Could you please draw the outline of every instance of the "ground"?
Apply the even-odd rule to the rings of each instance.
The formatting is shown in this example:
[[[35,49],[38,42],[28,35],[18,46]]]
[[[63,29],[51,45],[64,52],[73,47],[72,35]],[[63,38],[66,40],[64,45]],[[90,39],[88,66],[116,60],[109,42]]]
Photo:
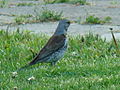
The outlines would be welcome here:
[[[14,21],[15,15],[20,15],[33,14],[34,16],[35,12],[34,11],[36,10],[41,12],[42,11],[42,7],[46,7],[51,10],[53,10],[59,12],[63,11],[63,16],[68,19],[71,20],[78,20],[79,16],[81,19],[80,23],[81,22],[84,22],[86,17],[90,15],[94,15],[98,17],[103,18],[108,16],[112,18],[111,23],[109,23],[101,25],[96,25],[82,24],[72,23],[69,29],[68,34],[73,35],[74,35],[78,34],[83,35],[89,32],[94,32],[92,33],[99,34],[102,38],[106,38],[108,41],[112,39],[111,34],[109,30],[112,26],[113,30],[115,30],[115,34],[116,38],[120,38],[120,17],[120,5],[119,7],[120,1],[118,0],[88,0],[86,1],[90,3],[90,5],[81,5],[63,4],[47,4],[46,6],[42,0],[36,1],[32,1],[26,0],[28,1],[21,0],[23,1],[13,0],[12,0],[8,2],[9,4],[9,6],[5,8],[0,8],[0,29],[6,29],[9,23],[13,23]],[[57,26],[58,22],[49,22],[45,23],[37,23],[27,24],[17,25],[11,26],[12,29],[10,30],[14,30],[19,27],[22,30],[26,29],[37,33],[40,32],[45,33],[49,35],[53,34]],[[22,2],[27,3],[33,3],[38,4],[39,2],[39,5],[25,6],[16,6],[17,3],[24,3]]]
[[[87,0],[89,3],[89,5],[82,5],[64,4],[66,3],[60,4],[49,4],[45,5],[41,0],[38,1],[34,0],[8,0],[8,6],[4,7],[5,8],[0,8],[0,62],[0,90],[58,90],[120,90],[120,51],[119,53],[120,41],[118,40],[116,46],[113,41],[107,42],[102,38],[105,38],[109,41],[112,39],[111,34],[109,28],[113,28],[114,33],[116,38],[119,39],[120,33],[120,12],[119,8],[120,0]],[[34,23],[28,24],[30,23],[15,24],[15,20],[16,16],[21,15],[26,15],[30,14],[35,15],[35,10],[42,12],[42,7],[46,7],[51,10],[57,11],[58,12],[63,11],[63,16],[71,21],[72,21],[68,31],[69,43],[68,49],[64,57],[56,65],[52,67],[47,63],[37,64],[22,70],[23,71],[17,71],[22,67],[30,62],[34,57],[39,50],[43,47],[50,37],[54,32],[57,26],[58,21],[54,22],[48,21],[50,22],[45,22],[41,23],[41,22]],[[78,20],[79,16],[81,18],[80,22],[84,22],[86,17],[90,15],[94,15],[103,18],[109,15],[112,19],[111,23],[106,23],[102,25],[100,24],[86,24],[73,22]],[[30,2],[35,4],[31,6],[17,6],[18,3],[27,3],[26,2],[30,3]],[[102,37],[101,39],[98,35],[93,35],[93,33],[98,34]],[[84,36],[82,38],[79,34]],[[15,32],[9,32],[13,30]],[[75,35],[77,37],[72,37]],[[118,44],[118,49],[117,47]]]

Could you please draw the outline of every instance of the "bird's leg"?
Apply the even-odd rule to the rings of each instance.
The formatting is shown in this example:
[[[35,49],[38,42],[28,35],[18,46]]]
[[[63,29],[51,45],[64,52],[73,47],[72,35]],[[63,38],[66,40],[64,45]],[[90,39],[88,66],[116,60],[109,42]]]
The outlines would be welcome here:
[[[56,62],[51,62],[51,66],[55,66]]]

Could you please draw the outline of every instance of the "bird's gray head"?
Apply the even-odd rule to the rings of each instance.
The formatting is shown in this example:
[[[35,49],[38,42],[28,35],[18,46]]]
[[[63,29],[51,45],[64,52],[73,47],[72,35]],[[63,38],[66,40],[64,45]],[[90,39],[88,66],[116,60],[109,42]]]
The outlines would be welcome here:
[[[54,35],[58,35],[65,34],[66,36],[68,28],[70,24],[70,21],[65,19],[64,20],[60,20],[57,28],[54,34]]]

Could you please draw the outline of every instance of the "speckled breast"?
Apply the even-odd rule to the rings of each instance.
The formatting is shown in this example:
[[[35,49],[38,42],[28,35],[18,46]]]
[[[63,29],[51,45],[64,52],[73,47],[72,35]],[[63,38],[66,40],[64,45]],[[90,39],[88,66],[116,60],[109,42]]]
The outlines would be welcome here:
[[[54,53],[53,53],[49,59],[49,60],[46,61],[48,62],[56,62],[63,57],[67,49],[68,44],[67,46],[68,42],[68,40],[66,38],[64,46]]]

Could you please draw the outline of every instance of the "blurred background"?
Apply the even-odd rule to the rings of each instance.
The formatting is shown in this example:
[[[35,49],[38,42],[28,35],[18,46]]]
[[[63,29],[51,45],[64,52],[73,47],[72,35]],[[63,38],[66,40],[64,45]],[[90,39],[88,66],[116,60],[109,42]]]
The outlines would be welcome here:
[[[5,29],[9,28],[10,31],[15,30],[18,28],[21,30],[29,30],[36,33],[41,32],[39,33],[44,33],[50,35],[54,32],[59,20],[63,19],[67,19],[72,21],[72,23],[68,31],[69,35],[79,35],[77,34],[84,35],[90,32],[97,34],[99,34],[102,38],[106,38],[109,42],[112,39],[109,28],[113,28],[116,38],[120,39],[120,1],[118,0],[0,0],[0,29]]]

